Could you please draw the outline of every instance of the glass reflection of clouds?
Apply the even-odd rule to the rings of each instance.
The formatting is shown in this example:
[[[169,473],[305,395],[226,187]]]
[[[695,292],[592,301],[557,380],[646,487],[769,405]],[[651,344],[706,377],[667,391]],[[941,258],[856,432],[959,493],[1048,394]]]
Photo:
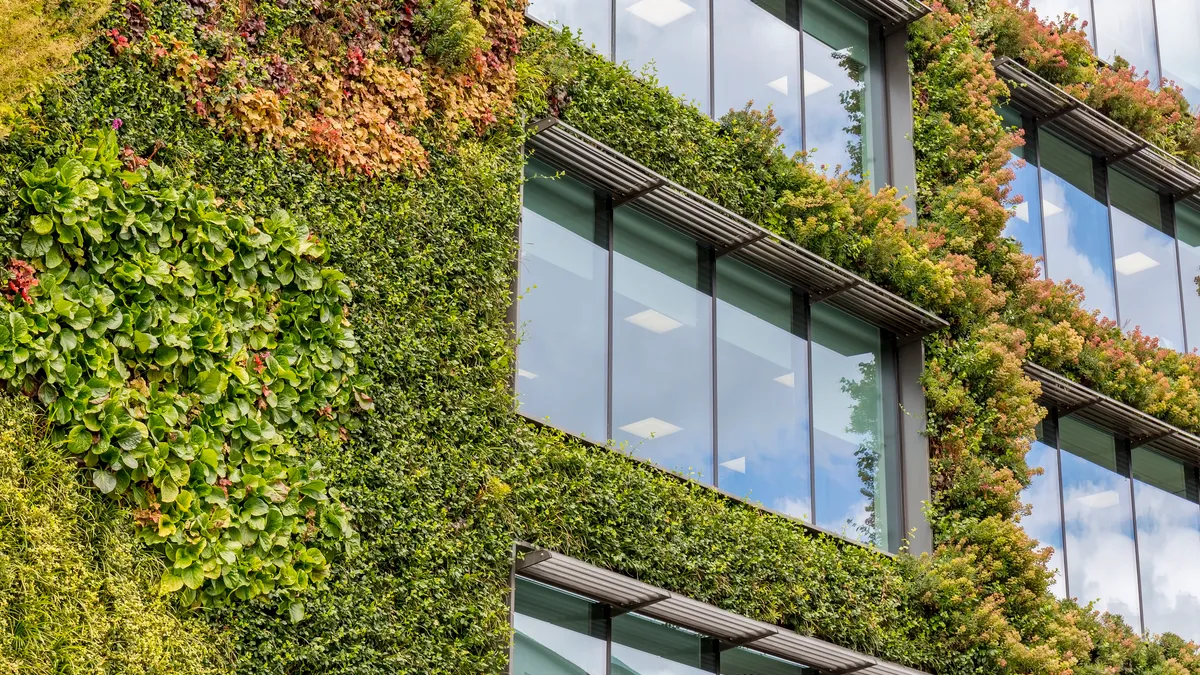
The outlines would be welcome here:
[[[1180,86],[1194,111],[1200,103],[1200,42],[1197,38],[1200,33],[1200,4],[1193,0],[1155,0],[1158,20],[1157,25],[1160,44],[1160,55],[1164,78]]]
[[[599,605],[579,597],[523,579],[516,580],[512,675],[606,675],[607,642],[603,637],[604,627]]]
[[[709,3],[705,0],[617,0],[616,15],[616,61],[627,61],[635,71],[652,62],[660,83],[670,89],[673,94],[691,101],[707,114],[712,113],[709,91],[710,74],[709,65]]]
[[[1196,561],[1200,559],[1200,504],[1188,497],[1187,467],[1143,447],[1133,450],[1134,489],[1146,630],[1151,633],[1173,632],[1187,639],[1200,641],[1200,578],[1193,571]]]
[[[1197,291],[1196,277],[1200,275],[1200,211],[1180,203],[1176,208],[1176,232],[1180,271],[1180,277],[1183,290],[1183,304],[1186,330],[1188,339],[1187,349],[1194,352],[1200,345],[1200,295]]]
[[[867,85],[870,43],[867,23],[835,5],[831,0],[810,0],[804,4],[804,94],[806,139],[805,144],[810,151],[809,160],[818,166],[826,166],[831,171],[838,167],[856,176],[862,176],[870,171],[873,160],[869,135],[864,127],[869,119],[872,93]]]
[[[1067,14],[1072,14],[1080,19],[1076,23],[1077,29],[1083,22],[1087,23],[1085,29],[1090,39],[1094,42],[1092,13],[1090,0],[1032,0],[1030,5],[1037,10],[1039,16],[1044,20],[1049,19],[1057,22]]]
[[[530,0],[526,10],[527,14],[551,25],[562,26],[581,34],[581,42],[586,45],[591,45],[600,54],[611,58],[612,12],[612,0]]]
[[[1014,173],[1014,178],[1010,185],[1012,196],[1020,196],[1021,202],[1015,205],[1002,234],[1019,242],[1025,253],[1036,258],[1042,258],[1044,254],[1042,226],[1040,187],[1034,149],[1028,138],[1025,146],[1014,148],[1008,166]],[[1020,114],[1008,107],[1002,107],[1000,111],[1006,126],[1019,129],[1024,125]],[[1040,265],[1044,268],[1044,262]]]
[[[714,4],[715,74],[715,116],[720,117],[731,109],[740,110],[753,100],[753,109],[764,110],[770,106],[782,130],[781,141],[789,152],[802,150],[800,53],[801,47],[798,5],[788,1],[716,0]]]
[[[1139,597],[1131,493],[1131,480],[1117,473],[1116,442],[1110,434],[1069,417],[1059,420],[1064,507],[1069,594],[1083,602],[1096,601],[1096,609],[1121,615],[1135,630],[1140,629]]]
[[[794,298],[790,288],[742,264],[722,259],[717,268],[718,449],[719,484],[723,490],[763,503],[767,507],[797,517],[811,519],[808,405],[807,341],[804,337],[802,298]]]
[[[1056,281],[1070,280],[1084,288],[1085,296],[1083,304],[1086,308],[1099,310],[1102,315],[1113,319],[1117,318],[1113,272],[1113,259],[1106,203],[1096,198],[1091,158],[1048,132],[1039,136],[1043,198],[1042,209],[1045,226],[1045,252],[1047,277]]]
[[[1096,53],[1103,59],[1110,62],[1117,56],[1122,57],[1134,67],[1139,75],[1147,74],[1152,87],[1157,87],[1159,79],[1157,50],[1155,38],[1154,0],[1093,0],[1096,20],[1095,26]]]
[[[628,442],[634,454],[683,473],[694,473],[703,481],[712,483],[712,439],[711,296],[702,288],[700,250],[694,240],[629,208],[619,208],[614,211],[613,310],[613,436],[619,442]]]
[[[700,635],[634,614],[623,614],[612,619],[612,675],[705,675],[706,671],[701,669],[704,640]]]
[[[1053,548],[1053,554],[1047,566],[1056,575],[1051,590],[1058,597],[1066,597],[1066,581],[1063,560],[1063,533],[1062,512],[1060,508],[1060,488],[1058,464],[1058,450],[1038,440],[1033,442],[1025,461],[1030,468],[1042,468],[1043,474],[1033,477],[1021,498],[1031,506],[1031,513],[1022,519],[1022,524],[1026,532],[1043,546]]]

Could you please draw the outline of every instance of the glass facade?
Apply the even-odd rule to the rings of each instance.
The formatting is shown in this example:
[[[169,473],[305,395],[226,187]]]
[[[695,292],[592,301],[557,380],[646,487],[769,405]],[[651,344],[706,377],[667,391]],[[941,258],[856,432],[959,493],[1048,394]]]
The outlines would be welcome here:
[[[1013,149],[1008,166],[1015,176],[1010,184],[1011,195],[1018,200],[1002,234],[1019,242],[1024,252],[1035,258],[1043,259],[1042,267],[1044,272],[1044,253],[1042,223],[1042,204],[1037,157],[1036,134],[1026,131],[1024,146]],[[1001,107],[999,111],[1007,127],[1023,130],[1026,126],[1020,114],[1011,108]]]
[[[633,613],[613,612],[609,607],[518,576],[516,581],[512,675],[697,675],[718,673],[722,675],[815,675],[815,670],[744,647],[721,646],[714,638]]]
[[[531,160],[527,166],[517,320],[520,330],[516,383],[519,410],[526,416],[601,443],[611,439],[638,457],[864,543],[895,551],[901,542],[895,340],[875,327],[825,304],[810,302],[804,292],[733,259],[718,257],[713,249],[628,206],[611,207],[612,200]]]
[[[1200,640],[1200,582],[1189,569],[1200,552],[1200,472],[1147,446],[1133,447],[1129,441],[1070,416],[1059,417],[1051,410],[1027,456],[1028,466],[1043,469],[1043,474],[1034,477],[1023,495],[1032,512],[1022,522],[1030,536],[1055,549],[1048,566],[1059,573],[1053,589],[1057,594],[1095,603],[1096,609],[1121,615],[1134,629],[1157,634],[1170,631],[1190,640]]]
[[[714,118],[750,105],[759,111],[771,107],[781,131],[780,140],[788,152],[808,150],[810,162],[831,172],[838,168],[871,181],[876,188],[886,182],[886,159],[882,150],[884,137],[883,82],[878,30],[835,0],[533,0],[527,9],[528,15],[581,32],[584,41],[594,43],[601,54],[637,69],[652,68],[660,84]]]

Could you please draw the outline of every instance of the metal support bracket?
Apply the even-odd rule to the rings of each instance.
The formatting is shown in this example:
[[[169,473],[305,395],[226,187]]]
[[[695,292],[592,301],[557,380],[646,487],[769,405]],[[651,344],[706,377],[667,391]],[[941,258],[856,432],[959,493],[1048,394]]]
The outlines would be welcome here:
[[[748,645],[752,643],[778,634],[778,630],[768,630],[754,635],[733,640],[721,639],[718,640],[718,651],[722,652]]]
[[[845,668],[827,671],[821,671],[827,675],[847,675],[867,669],[878,664],[873,661],[854,666],[850,666]]]
[[[1104,161],[1109,165],[1115,165],[1144,150],[1149,147],[1147,143],[1141,142],[1130,148],[1117,154],[1104,157]]]
[[[819,293],[815,293],[811,295],[811,302],[815,304],[823,302],[852,289],[856,288],[862,284],[862,280],[856,279],[841,286]]]
[[[1176,431],[1172,430],[1136,439],[1130,439],[1130,448],[1131,450],[1168,437],[1175,435]]]
[[[737,243],[715,250],[715,257],[720,258],[767,238],[771,233],[764,231]]]
[[[1103,399],[1097,398],[1072,406],[1060,408],[1058,412],[1060,416],[1064,416],[1072,414],[1094,406],[1102,402]]]
[[[1061,109],[1043,116],[1034,116],[1034,121],[1036,125],[1040,125],[1048,123],[1070,113],[1079,108],[1080,104],[1077,102],[1073,102]]]
[[[559,117],[547,116],[531,123],[525,128],[534,134],[539,133],[556,125],[559,121]]]
[[[666,185],[664,180],[659,179],[651,182],[630,192],[613,196],[613,208],[617,207],[629,202],[640,198]]]
[[[624,605],[609,605],[610,609],[610,617],[615,617],[642,609],[649,606],[671,598],[670,594],[661,594],[640,602]]]

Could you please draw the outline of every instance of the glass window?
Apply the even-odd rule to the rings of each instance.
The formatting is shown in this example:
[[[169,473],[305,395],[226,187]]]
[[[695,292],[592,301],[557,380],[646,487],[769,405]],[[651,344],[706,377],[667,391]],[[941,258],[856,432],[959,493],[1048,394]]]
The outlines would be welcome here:
[[[1135,448],[1132,457],[1138,540],[1146,631],[1157,634],[1170,631],[1190,640],[1200,640],[1200,578],[1194,572],[1195,562],[1200,559],[1200,504],[1189,498],[1187,466],[1145,448]]]
[[[771,107],[782,130],[781,141],[790,153],[802,149],[800,54],[801,47],[798,0],[714,0],[715,74],[715,116],[720,117],[731,109],[742,110],[751,100],[755,109],[764,110]]]
[[[1193,0],[1156,0],[1162,71],[1163,78],[1180,85],[1194,112],[1200,104],[1200,42],[1197,38],[1200,33],[1200,4]]]
[[[812,371],[816,501],[815,522],[820,526],[884,549],[889,548],[887,474],[889,458],[885,454],[883,407],[882,342],[878,329],[826,305],[818,304],[811,307],[813,355]]]
[[[1109,193],[1112,206],[1112,231],[1120,318],[1124,329],[1131,330],[1136,326],[1141,327],[1143,333],[1160,338],[1160,344],[1165,347],[1180,350],[1184,349],[1184,341],[1174,238],[1162,231],[1160,198],[1158,194],[1117,171],[1109,171]]]
[[[616,61],[626,61],[636,70],[653,61],[660,84],[670,89],[675,95],[694,102],[704,112],[711,114],[709,87],[710,80],[709,61],[709,2],[705,0],[617,0],[616,23],[617,44]]]
[[[803,4],[804,52],[804,85],[805,144],[810,152],[809,158],[816,166],[837,167],[859,177],[872,173],[875,160],[869,122],[875,119],[876,95],[869,83],[870,43],[867,23],[832,0],[808,0]]]
[[[1200,274],[1200,211],[1182,204],[1176,206],[1176,230],[1185,323],[1188,340],[1188,349],[1193,351],[1200,347],[1200,294],[1197,279]]]
[[[1024,530],[1042,546],[1053,548],[1053,554],[1046,567],[1057,575],[1050,589],[1057,597],[1066,597],[1066,581],[1063,560],[1063,527],[1060,500],[1060,484],[1058,450],[1045,443],[1040,438],[1034,441],[1026,457],[1028,467],[1042,469],[1043,473],[1032,478],[1029,486],[1023,491],[1022,499],[1031,506],[1031,513],[1022,520]]]
[[[1099,310],[1104,317],[1117,318],[1108,210],[1102,196],[1096,191],[1092,158],[1052,134],[1039,133],[1039,157],[1041,161],[1042,209],[1044,219],[1046,271],[1048,278],[1058,281],[1069,280],[1083,287],[1085,295],[1084,308]]]
[[[712,672],[711,665],[715,660],[715,650],[710,646],[706,651],[706,641],[701,635],[633,614],[623,614],[612,619],[612,675],[699,675]]]
[[[1078,17],[1077,27],[1086,22],[1084,29],[1094,44],[1092,13],[1090,0],[1032,0],[1031,4],[1037,11],[1039,16],[1044,20],[1060,21],[1064,15],[1071,14]]]
[[[1065,521],[1068,580],[1068,593],[1082,602],[1096,601],[1096,609],[1121,615],[1135,630],[1140,630],[1139,596],[1130,479],[1117,472],[1117,446],[1113,435],[1069,417],[1059,419],[1059,428]]]
[[[1025,146],[1014,148],[1008,166],[1014,173],[1014,178],[1010,185],[1012,195],[1021,197],[1020,203],[1016,204],[1002,234],[1019,242],[1024,252],[1036,258],[1044,257],[1042,238],[1041,204],[1035,144],[1031,134],[1027,133]],[[999,109],[1006,126],[1017,129],[1025,128],[1021,115],[1011,108],[1003,107]]]
[[[605,675],[607,655],[606,620],[602,606],[574,595],[562,592],[519,577],[516,582],[514,640],[511,671],[513,675]]]
[[[1153,0],[1093,0],[1096,19],[1095,35],[1097,56],[1111,63],[1116,55],[1123,58],[1136,68],[1139,75],[1146,71],[1153,88],[1159,83]]]
[[[518,310],[522,339],[518,352],[518,375],[515,388],[523,413],[570,432],[602,442],[606,437],[607,368],[608,258],[607,246],[598,244],[593,190],[569,178],[553,178],[557,173],[546,165],[531,161],[526,167],[521,230],[520,300]]]
[[[612,0],[530,0],[525,13],[551,25],[566,27],[580,34],[583,45],[590,45],[600,54],[611,58],[612,13],[613,9]]]
[[[720,675],[815,675],[815,671],[796,664],[745,648],[737,648],[720,653]]]
[[[629,443],[634,454],[683,473],[692,473],[705,482],[712,482],[713,443],[712,318],[711,279],[707,279],[709,264],[694,240],[628,207],[614,210],[613,389],[613,439]]]
[[[717,266],[718,460],[718,485],[726,491],[755,500],[772,509],[798,517],[811,519],[807,346],[805,336],[803,298],[794,296],[789,287],[743,264],[721,258]]]

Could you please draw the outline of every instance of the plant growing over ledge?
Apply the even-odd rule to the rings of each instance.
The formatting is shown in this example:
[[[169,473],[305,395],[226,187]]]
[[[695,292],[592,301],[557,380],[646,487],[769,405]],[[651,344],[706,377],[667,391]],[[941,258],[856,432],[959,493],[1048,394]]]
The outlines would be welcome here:
[[[354,357],[358,347],[345,315],[351,293],[340,272],[323,266],[327,247],[283,210],[262,221],[224,213],[212,192],[119,148],[115,131],[106,131],[50,165],[43,158],[20,175],[19,206],[24,224],[18,259],[12,260],[0,325],[0,379],[45,404],[55,442],[85,465],[96,488],[131,505],[141,538],[164,553],[169,565],[161,580],[161,592],[179,592],[185,604],[200,605],[271,595],[287,603],[295,620],[304,614],[297,594],[328,574],[327,552],[354,539],[347,512],[317,475],[321,466],[304,464],[294,444],[301,438],[335,438],[353,423],[351,408],[371,408]]]

